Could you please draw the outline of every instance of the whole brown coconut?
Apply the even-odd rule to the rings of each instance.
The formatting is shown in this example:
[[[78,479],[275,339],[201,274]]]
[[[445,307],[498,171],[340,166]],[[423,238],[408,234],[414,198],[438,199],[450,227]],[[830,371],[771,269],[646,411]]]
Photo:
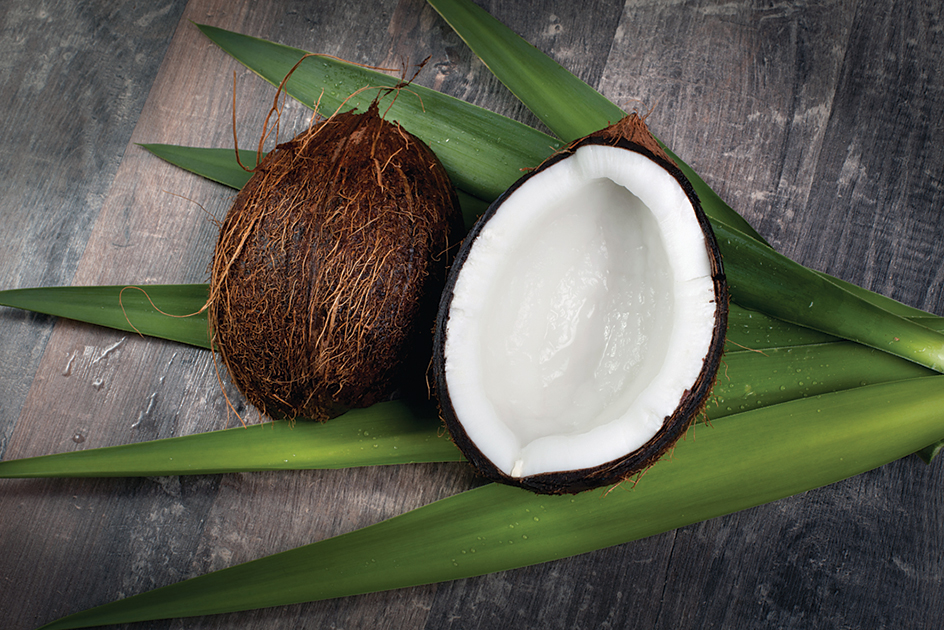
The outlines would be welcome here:
[[[215,343],[235,383],[250,403],[269,416],[326,420],[351,408],[371,405],[395,391],[405,358],[419,348],[420,361],[425,368],[431,341],[430,331],[445,275],[450,239],[458,239],[462,219],[454,190],[439,160],[425,144],[398,126],[382,119],[375,101],[365,113],[338,113],[271,151],[239,194],[222,225],[212,265],[209,316]]]

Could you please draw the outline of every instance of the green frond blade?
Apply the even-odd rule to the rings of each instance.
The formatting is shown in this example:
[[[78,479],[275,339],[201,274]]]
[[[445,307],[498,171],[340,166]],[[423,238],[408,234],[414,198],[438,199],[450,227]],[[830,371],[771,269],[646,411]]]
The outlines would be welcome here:
[[[0,291],[0,305],[81,321],[115,329],[166,339],[209,349],[208,322],[204,308],[208,298],[208,286],[204,284],[153,285],[127,285],[26,288]]]
[[[522,169],[533,167],[560,146],[559,141],[530,127],[419,85],[411,85],[398,94],[390,93],[400,82],[397,78],[324,56],[314,56],[303,61],[285,84],[285,92],[311,108],[318,102],[319,112],[327,117],[338,108],[365,110],[372,100],[381,94],[386,120],[401,121],[405,128],[428,144],[440,159],[456,186],[471,195],[484,200],[494,199],[519,177]],[[227,53],[276,87],[307,52],[207,25],[198,25],[202,32]],[[360,89],[372,88],[355,95]]]
[[[363,529],[76,613],[45,626],[46,630],[231,612],[297,603],[463,578],[549,561],[631,541],[774,500],[847,478],[904,456],[944,436],[944,376],[933,376],[798,400],[720,419],[677,445],[671,456],[650,468],[637,483],[573,496],[541,496],[508,486],[489,485],[457,495]]]
[[[462,457],[443,430],[433,405],[398,401],[378,404],[365,409],[353,410],[324,424],[301,419],[294,423],[281,421],[133,444],[93,449],[0,462],[0,478],[57,477],[115,477],[208,474],[270,470],[331,469],[361,466],[433,462],[462,461]]]

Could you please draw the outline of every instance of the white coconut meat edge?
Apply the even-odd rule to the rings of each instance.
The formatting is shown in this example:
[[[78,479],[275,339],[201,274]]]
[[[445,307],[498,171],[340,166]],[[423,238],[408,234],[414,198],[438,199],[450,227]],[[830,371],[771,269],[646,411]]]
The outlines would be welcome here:
[[[717,315],[707,244],[688,196],[670,173],[644,155],[618,147],[588,145],[531,177],[510,194],[477,236],[453,288],[444,344],[445,374],[452,409],[475,446],[504,473],[514,477],[591,468],[623,457],[649,442],[696,381],[709,348]]]

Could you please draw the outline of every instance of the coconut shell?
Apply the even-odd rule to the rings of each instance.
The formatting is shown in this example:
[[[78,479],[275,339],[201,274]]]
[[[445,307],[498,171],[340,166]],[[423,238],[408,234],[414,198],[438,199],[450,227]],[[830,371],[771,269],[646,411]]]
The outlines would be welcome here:
[[[278,146],[257,166],[251,179],[238,194],[221,227],[212,265],[209,315],[214,342],[235,384],[251,404],[269,416],[325,420],[351,408],[367,406],[390,396],[410,355],[425,368],[431,351],[431,330],[444,279],[450,245],[461,235],[461,215],[453,186],[438,159],[423,142],[380,116],[375,102],[365,113],[339,113]]]
[[[575,141],[543,162],[540,166],[519,179],[495,201],[467,235],[451,267],[440,305],[434,344],[433,372],[442,417],[455,443],[479,474],[490,480],[523,488],[539,494],[571,494],[627,480],[645,470],[664,456],[682,436],[704,407],[712,390],[721,361],[727,326],[728,306],[728,290],[719,247],[693,186],[654,138],[641,118],[635,114],[630,114],[612,125]],[[521,477],[510,476],[489,460],[469,436],[451,401],[446,376],[445,344],[449,310],[458,276],[479,234],[509,196],[535,175],[569,157],[581,147],[594,144],[618,147],[644,155],[664,168],[677,182],[691,202],[698,222],[704,235],[716,300],[715,319],[708,351],[697,379],[684,394],[674,412],[664,419],[663,425],[649,441],[640,448],[617,459],[579,470],[564,470]]]

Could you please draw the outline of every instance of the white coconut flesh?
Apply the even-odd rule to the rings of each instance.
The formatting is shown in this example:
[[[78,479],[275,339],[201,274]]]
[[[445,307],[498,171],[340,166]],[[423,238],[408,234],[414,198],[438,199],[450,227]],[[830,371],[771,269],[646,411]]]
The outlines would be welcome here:
[[[622,148],[588,144],[525,181],[503,203],[477,235],[454,285],[443,350],[446,382],[453,412],[472,442],[497,468],[512,477],[585,469],[611,462],[635,451],[651,440],[698,378],[709,349],[716,318],[716,304],[706,240],[687,194],[669,172],[642,154]]]

